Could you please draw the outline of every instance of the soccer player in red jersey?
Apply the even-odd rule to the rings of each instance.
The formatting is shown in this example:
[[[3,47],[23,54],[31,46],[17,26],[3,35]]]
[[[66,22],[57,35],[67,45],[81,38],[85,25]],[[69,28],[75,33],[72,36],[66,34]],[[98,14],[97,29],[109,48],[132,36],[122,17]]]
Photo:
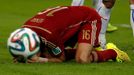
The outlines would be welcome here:
[[[96,51],[94,48],[98,46],[99,46],[98,38],[101,28],[101,18],[95,10],[89,7],[81,6],[61,6],[63,7],[57,6],[59,7],[50,8],[38,13],[38,14],[33,17],[26,22],[22,27],[24,28],[28,28],[32,30],[37,33],[41,40],[41,47],[40,54],[35,55],[28,59],[28,62],[61,62],[65,61],[70,55],[76,56],[75,57],[76,62],[83,63],[97,62],[101,62],[106,61],[110,59],[116,60],[116,58],[117,58],[123,61],[128,61],[130,60],[126,53],[120,50],[114,46],[114,49],[112,49],[113,47],[113,45],[108,48],[108,50],[102,51]],[[73,49],[74,46],[77,42],[77,45],[75,49]],[[66,48],[69,46],[72,47],[71,49]],[[69,52],[69,50],[72,51],[72,52]],[[124,56],[125,54],[126,56],[126,57]]]

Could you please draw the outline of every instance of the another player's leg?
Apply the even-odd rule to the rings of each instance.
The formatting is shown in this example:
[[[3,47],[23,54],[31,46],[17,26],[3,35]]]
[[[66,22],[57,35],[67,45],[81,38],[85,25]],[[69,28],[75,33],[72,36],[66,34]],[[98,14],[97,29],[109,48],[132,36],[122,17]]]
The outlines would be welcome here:
[[[115,25],[114,27],[111,23],[108,23],[107,30],[105,31],[110,32],[112,32],[117,30],[118,29]]]
[[[103,1],[103,2],[107,9],[111,10],[114,5],[114,4],[116,0],[111,0],[112,1],[110,2],[110,0],[104,0]],[[108,23],[107,28],[108,29],[105,31],[110,32],[117,30],[118,28],[117,27],[112,25],[111,23]],[[112,4],[111,5],[109,4],[106,3],[110,3]],[[107,14],[110,16],[112,14]],[[107,12],[107,11],[106,10],[106,12]],[[110,10],[110,12],[111,12],[111,11]]]
[[[114,3],[110,2],[110,0],[93,0],[93,3],[96,9],[99,10],[104,11],[99,14],[103,16],[102,14],[105,14],[103,15],[105,16],[109,16],[107,17],[109,20],[110,16],[111,8],[113,7]],[[108,24],[107,31],[110,31],[108,32],[113,31],[117,30],[117,27],[112,25],[109,23]],[[108,3],[112,3],[113,5],[112,6]],[[101,5],[104,4],[104,6],[107,8],[105,8]],[[106,9],[109,9],[109,11],[106,11]],[[102,7],[104,9],[99,9]],[[113,1],[114,1],[115,0],[113,0]],[[110,7],[109,8],[109,6],[110,6]],[[105,13],[103,13],[103,12],[104,12]]]
[[[71,4],[73,6],[82,6],[84,4],[84,0],[73,0]]]
[[[132,27],[133,33],[133,37],[134,35],[134,0],[129,0],[130,2],[130,10],[131,8],[130,13],[130,22]]]
[[[111,11],[112,8],[115,2],[115,0],[94,0],[94,2],[97,2],[93,4],[95,5],[97,12],[98,10],[98,12],[102,17],[102,28],[100,34],[99,39],[101,43],[101,47],[105,49],[106,39],[105,37],[106,33],[107,26],[109,22]]]

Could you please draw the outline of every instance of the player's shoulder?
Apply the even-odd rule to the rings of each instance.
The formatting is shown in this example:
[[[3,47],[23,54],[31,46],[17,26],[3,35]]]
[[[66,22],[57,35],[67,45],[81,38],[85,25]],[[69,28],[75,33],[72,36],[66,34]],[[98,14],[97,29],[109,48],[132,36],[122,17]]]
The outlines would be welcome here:
[[[73,9],[71,8],[77,9],[90,10],[94,8],[87,6],[55,6],[57,7],[49,8],[47,9],[56,9],[60,8],[61,9],[66,9],[64,8],[69,9]]]
[[[80,7],[86,10],[96,10],[92,7],[88,6],[82,6]]]
[[[63,7],[78,7],[82,8],[86,7],[89,8],[89,6],[82,5],[84,6],[60,6]]]
[[[69,8],[73,8],[85,10],[94,10],[94,8],[87,6],[68,6]]]

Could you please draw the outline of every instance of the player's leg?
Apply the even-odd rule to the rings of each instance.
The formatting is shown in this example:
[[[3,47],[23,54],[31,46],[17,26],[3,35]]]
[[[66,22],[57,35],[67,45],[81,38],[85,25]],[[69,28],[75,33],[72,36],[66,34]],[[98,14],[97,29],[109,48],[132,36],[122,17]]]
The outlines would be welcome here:
[[[130,22],[132,27],[133,33],[133,37],[134,35],[134,0],[129,0],[130,2],[130,10],[131,8],[130,13]]]
[[[89,63],[93,60],[90,58],[91,54],[92,50],[93,50],[93,46],[95,46],[99,45],[99,41],[98,40],[100,39],[98,39],[101,28],[101,18],[99,14],[94,10],[92,10],[92,14],[91,12],[89,16],[92,18],[89,18],[89,22],[85,23],[81,26],[81,29],[78,36],[78,44],[76,52],[76,58],[75,58],[77,62],[82,63]]]
[[[103,51],[92,51],[92,55],[91,53],[92,57],[93,60],[91,61],[102,62],[107,61],[111,59],[118,62],[130,62],[131,60],[126,52],[123,51],[116,47],[117,46],[112,43],[109,43],[106,45],[107,49]]]
[[[106,49],[108,50],[98,51],[92,51],[91,54],[90,58],[92,59],[92,62],[104,62],[110,60],[116,60],[117,55],[116,51],[115,51],[112,49]]]
[[[109,22],[111,11],[112,8],[115,2],[115,0],[95,0],[96,3],[95,4],[96,9],[98,13],[102,16],[102,28],[100,34],[99,39],[101,43],[101,47],[104,48],[105,48],[106,40],[105,36],[106,32],[107,26]]]
[[[93,0],[93,3],[96,9],[99,9],[101,7],[102,3],[104,4],[104,5],[107,9],[111,10],[111,7],[109,9],[108,7],[112,5],[108,4],[110,3],[106,4],[104,2],[109,1],[107,0]],[[108,24],[107,31],[113,31],[117,30],[117,27],[114,26],[109,23]],[[105,12],[105,13],[102,14],[108,14],[106,15],[110,16],[110,12],[112,11],[106,11],[102,9],[99,10],[101,10]],[[114,6],[112,6],[112,7],[113,7]],[[101,13],[100,14],[101,16]]]
[[[85,43],[79,43],[78,46],[78,48],[76,52],[76,61],[80,63],[84,63],[99,62],[104,62],[110,60],[116,61],[119,62],[130,62],[131,60],[127,54],[128,53],[126,53],[123,51],[122,51],[113,44],[108,43],[110,44],[108,44],[108,49],[102,51],[98,51],[94,50],[93,49],[92,45]]]
[[[77,46],[76,54],[75,58],[76,62],[81,63],[91,63],[92,60],[88,57],[90,56],[93,46],[91,44],[85,43],[78,43],[78,48]]]
[[[109,43],[106,45],[106,49],[114,49],[112,50],[116,51],[117,55],[116,60],[118,62],[128,61],[127,62],[131,61],[131,60],[126,52],[125,52],[121,50],[115,45],[113,43]]]
[[[115,51],[111,49],[106,49],[108,50],[101,51],[97,51],[95,50],[91,51],[91,54],[88,50],[83,52],[83,55],[85,55],[81,58],[85,58],[83,59],[78,59],[78,57],[76,57],[77,62],[83,63],[83,60],[87,63],[94,62],[102,62],[107,61],[111,59],[116,60],[117,55],[116,51]],[[65,49],[65,52],[66,60],[74,59],[75,58],[76,50],[77,49],[67,48],[69,49]],[[85,50],[85,45],[83,46],[84,48]],[[80,54],[76,56],[78,56],[81,54],[79,53]],[[85,56],[86,54],[88,56]],[[89,61],[86,61],[87,60]]]
[[[109,32],[114,31],[118,29],[115,25],[114,27],[111,23],[108,23],[107,30]],[[107,2],[105,1],[109,1],[107,0],[103,0],[104,2],[103,3],[106,5],[107,8],[110,7],[109,9],[111,10],[112,6],[113,7],[116,0],[113,0],[113,3],[112,1],[110,6],[110,4],[105,4]]]
[[[80,6],[84,4],[84,0],[72,0],[72,1],[71,5],[74,6]]]

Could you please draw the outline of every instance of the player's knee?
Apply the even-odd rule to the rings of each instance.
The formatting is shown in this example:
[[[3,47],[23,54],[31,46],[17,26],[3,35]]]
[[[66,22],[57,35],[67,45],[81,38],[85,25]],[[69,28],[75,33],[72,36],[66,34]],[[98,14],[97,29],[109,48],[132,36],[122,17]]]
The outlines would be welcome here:
[[[103,0],[103,4],[104,4],[106,8],[110,9],[114,6],[115,2],[115,0]]]
[[[76,62],[79,63],[89,63],[89,60],[85,59],[81,57],[76,57]]]
[[[77,59],[76,57],[76,62],[79,63],[84,63],[85,62],[82,58],[78,57]]]

